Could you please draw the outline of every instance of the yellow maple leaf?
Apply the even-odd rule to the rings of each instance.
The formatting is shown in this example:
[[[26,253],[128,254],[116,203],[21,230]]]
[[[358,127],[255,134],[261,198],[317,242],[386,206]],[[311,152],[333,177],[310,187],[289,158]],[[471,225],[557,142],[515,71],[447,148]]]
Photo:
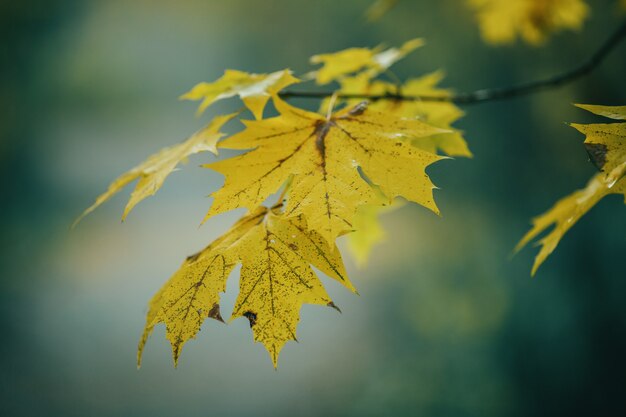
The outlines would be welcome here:
[[[174,362],[176,364],[185,343],[196,335],[205,319],[209,317],[222,321],[219,303],[219,294],[225,291],[227,278],[238,261],[237,253],[232,246],[262,221],[267,213],[266,207],[261,207],[243,218],[233,225],[228,232],[213,242],[203,250],[187,258],[179,269],[157,293],[150,302],[144,332],[140,341],[138,351],[138,367],[140,364],[145,344],[154,327],[161,322],[166,324],[166,337],[171,343]]]
[[[514,42],[518,35],[527,42],[533,45],[538,45],[544,42],[550,33],[566,29],[579,30],[582,26],[585,19],[589,13],[589,8],[584,0],[468,0],[469,5],[476,11],[483,39],[487,42],[493,44],[506,44]]]
[[[570,125],[586,135],[585,146],[592,162],[601,170],[609,173],[616,169],[621,169],[621,166],[626,163],[626,123],[594,124],[573,124]],[[577,106],[598,115],[617,120],[626,120],[626,106],[611,106],[585,105],[577,104]]]
[[[554,250],[565,233],[587,212],[604,197],[611,194],[624,194],[626,204],[626,150],[626,123],[606,123],[604,124],[572,124],[573,127],[586,135],[585,145],[593,162],[603,171],[593,176],[584,189],[579,190],[560,200],[548,211],[532,220],[532,227],[517,245],[514,252],[517,252],[546,229],[553,225],[553,229],[536,243],[542,247],[535,259],[531,274],[535,274],[538,268]],[[612,106],[576,105],[593,113],[617,120],[626,120],[626,106]]]
[[[386,49],[380,46],[373,49],[365,48],[351,48],[333,53],[315,55],[311,57],[310,61],[314,64],[322,64],[322,66],[316,73],[316,80],[318,84],[326,84],[339,79],[345,76],[365,69],[372,77],[386,70],[411,52],[424,44],[423,39],[417,38],[406,42],[399,48],[393,47]]]
[[[256,119],[262,119],[263,111],[270,97],[287,86],[301,82],[293,76],[290,70],[283,70],[267,74],[255,74],[234,70],[226,70],[223,76],[211,83],[202,82],[193,87],[190,91],[182,95],[180,99],[193,100],[202,100],[197,112],[202,113],[206,108],[216,101],[238,95],[242,100],[248,109],[252,112]]]
[[[391,204],[383,205],[366,204],[366,205],[359,206],[353,219],[353,225],[354,231],[347,235],[347,247],[359,268],[364,268],[375,245],[383,242],[387,239],[387,235],[379,220],[380,215],[394,211],[404,205],[403,200],[394,200]]]
[[[401,138],[424,137],[445,131],[420,121],[400,118],[368,109],[366,103],[340,111],[327,117],[291,106],[276,97],[274,101],[280,116],[258,121],[245,121],[246,129],[220,143],[219,147],[231,149],[253,149],[243,155],[204,165],[225,175],[224,187],[212,194],[214,201],[206,217],[241,207],[252,209],[261,204],[290,178],[291,182],[285,214],[289,216],[305,215],[309,228],[316,230],[329,242],[334,242],[336,237],[352,229],[352,218],[358,206],[372,202],[377,198],[370,184],[377,185],[389,202],[398,195],[438,212],[432,193],[434,186],[425,172],[425,168],[443,157],[415,148]]]
[[[135,205],[147,197],[155,194],[161,187],[169,174],[173,172],[180,163],[185,161],[191,155],[207,151],[217,154],[217,141],[225,135],[219,131],[223,125],[237,115],[236,113],[216,117],[205,127],[180,144],[163,149],[157,153],[150,156],[143,162],[122,175],[112,182],[104,193],[97,197],[93,205],[86,209],[74,223],[74,226],[83,218],[120,191],[127,185],[135,180],[139,179],[124,210],[122,221],[126,218]]]
[[[144,332],[138,347],[138,362],[139,366],[145,344],[155,325],[161,322],[165,323],[167,337],[172,346],[173,356],[176,365],[184,344],[196,335],[205,319],[209,317],[222,321],[219,306],[219,293],[224,292],[228,276],[237,263],[242,263],[239,294],[230,320],[243,316],[248,319],[256,341],[263,343],[276,367],[279,353],[287,341],[296,339],[296,329],[302,305],[306,303],[336,307],[324,289],[322,283],[312,269],[312,265],[351,290],[355,291],[347,276],[339,251],[329,245],[318,233],[308,230],[302,217],[285,218],[276,207],[272,211],[260,206],[238,222],[225,234],[199,253],[188,258],[179,270],[151,300]]]
[[[416,118],[434,126],[449,130],[448,132],[412,139],[411,143],[415,146],[434,153],[440,151],[449,156],[473,157],[461,132],[451,125],[464,115],[463,111],[451,102],[423,101],[415,100],[398,100],[386,99],[376,101],[370,104],[371,109],[394,114],[406,118]],[[341,87],[339,92],[345,94],[359,94],[382,95],[389,93],[397,93],[399,88],[403,95],[414,96],[445,97],[451,95],[451,91],[437,86],[444,77],[443,71],[437,71],[418,78],[410,79],[400,86],[388,82],[377,80],[371,81],[368,73],[360,73],[353,77],[344,78],[340,83]],[[348,100],[347,105],[353,105],[355,100]]]

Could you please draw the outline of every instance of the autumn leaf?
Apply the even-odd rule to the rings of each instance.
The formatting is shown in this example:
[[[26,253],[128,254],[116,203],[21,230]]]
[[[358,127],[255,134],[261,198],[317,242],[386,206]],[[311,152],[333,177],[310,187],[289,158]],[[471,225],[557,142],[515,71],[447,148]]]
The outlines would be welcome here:
[[[381,215],[393,212],[404,205],[403,200],[394,200],[391,204],[385,205],[368,204],[359,206],[353,219],[353,225],[354,231],[347,235],[347,248],[359,268],[364,268],[374,247],[378,244],[384,242],[387,238],[387,234],[381,225],[379,219]]]
[[[339,251],[332,247],[316,232],[308,230],[302,217],[285,218],[276,207],[271,211],[261,206],[238,222],[225,234],[199,253],[188,258],[179,270],[151,300],[144,332],[138,347],[138,365],[140,365],[145,344],[155,325],[165,323],[167,337],[172,346],[174,362],[177,363],[183,346],[188,340],[195,337],[205,319],[209,317],[222,321],[218,295],[224,292],[228,276],[237,263],[242,263],[239,294],[230,320],[246,316],[252,329],[255,340],[264,344],[276,368],[279,353],[287,341],[295,339],[300,310],[303,304],[315,304],[336,307],[324,289],[322,283],[312,269],[311,265],[338,281],[351,290],[355,291],[347,277]]]
[[[555,249],[561,239],[569,229],[601,199],[610,194],[623,194],[626,198],[626,183],[624,179],[618,181],[608,180],[604,174],[596,174],[589,182],[585,188],[577,191],[559,201],[547,212],[537,217],[533,218],[532,223],[533,227],[522,239],[515,248],[516,253],[522,248],[550,226],[554,224],[554,229],[547,235],[537,242],[541,247],[540,251],[536,257],[531,273],[533,277],[539,267]]]
[[[416,38],[406,42],[399,48],[393,47],[386,49],[380,46],[373,49],[365,48],[351,48],[333,53],[316,55],[311,57],[311,63],[316,64],[322,64],[322,66],[316,73],[316,79],[317,83],[323,85],[339,79],[347,75],[355,73],[359,71],[366,70],[372,77],[386,70],[411,52],[424,44],[422,39]]]
[[[181,162],[185,162],[188,157],[194,154],[207,151],[217,154],[217,141],[225,135],[219,131],[223,125],[237,115],[236,113],[216,117],[205,127],[180,144],[166,148],[151,156],[139,165],[124,173],[110,184],[106,192],[97,197],[93,205],[86,209],[74,223],[74,226],[83,218],[120,191],[128,184],[139,179],[124,210],[122,221],[126,218],[135,205],[147,197],[155,194],[161,187],[167,177]]]
[[[371,109],[405,118],[413,118],[450,131],[434,135],[412,139],[411,143],[415,146],[433,153],[441,152],[449,156],[473,157],[461,132],[451,126],[465,114],[454,104],[450,102],[411,100],[396,100],[388,99],[375,101],[369,105]],[[445,97],[451,94],[450,90],[440,88],[438,85],[444,77],[443,71],[437,71],[418,78],[408,79],[401,87],[382,80],[371,80],[369,74],[361,73],[341,80],[339,94],[359,94],[382,95],[389,93],[397,93],[399,89],[403,95],[412,96]],[[354,105],[356,100],[348,100],[346,105]],[[325,109],[329,102],[324,102],[321,109]]]
[[[211,83],[199,83],[188,92],[181,96],[181,99],[190,100],[202,100],[197,112],[202,113],[206,108],[216,101],[238,95],[242,100],[248,109],[252,112],[256,119],[261,119],[267,102],[272,95],[290,85],[301,82],[293,76],[290,70],[284,70],[266,74],[255,74],[234,70],[226,70],[223,76]]]
[[[585,19],[589,13],[589,9],[584,0],[468,0],[469,5],[475,10],[483,38],[486,42],[496,45],[513,43],[518,36],[528,43],[534,45],[541,45],[551,33],[567,29],[572,30],[579,30],[582,26]]]
[[[585,188],[574,193],[560,200],[548,211],[532,220],[533,226],[516,246],[515,253],[544,231],[554,224],[553,230],[537,242],[542,247],[535,259],[531,274],[535,274],[538,268],[554,250],[567,231],[586,213],[605,196],[612,194],[624,194],[626,204],[626,150],[626,122],[604,124],[571,124],[575,128],[586,135],[585,145],[592,161],[602,172],[594,175]],[[576,105],[596,114],[617,120],[626,120],[626,106],[612,106]]]
[[[608,124],[572,124],[570,125],[586,135],[585,146],[592,162],[601,170],[609,173],[614,170],[621,170],[626,162],[626,123],[612,123]],[[626,106],[612,106],[582,105],[578,104],[577,106],[598,115],[617,120],[626,120]]]
[[[443,158],[432,153],[413,147],[401,138],[425,137],[445,131],[417,120],[411,120],[369,110],[365,103],[338,112],[327,117],[291,106],[277,98],[273,100],[280,116],[259,121],[244,121],[246,129],[220,143],[220,148],[237,149],[253,149],[245,154],[206,165],[210,168],[226,176],[224,186],[212,195],[214,200],[206,218],[241,207],[252,209],[261,204],[291,178],[285,214],[289,216],[304,215],[310,228],[317,231],[331,244],[338,236],[353,229],[352,219],[358,206],[372,202],[377,198],[372,189],[372,184],[378,187],[390,203],[398,195],[438,212],[432,193],[434,186],[425,172],[425,167]]]
[[[267,212],[267,208],[261,207],[234,224],[229,231],[200,252],[188,257],[179,269],[151,300],[147,317],[145,329],[138,348],[138,367],[140,364],[145,344],[155,325],[162,322],[166,324],[166,337],[171,343],[174,362],[177,364],[183,346],[190,339],[195,337],[205,319],[209,317],[222,321],[219,303],[219,294],[225,291],[227,278],[239,260],[233,245],[252,229],[262,222]]]
[[[255,340],[264,344],[276,366],[279,352],[288,340],[296,340],[296,326],[299,320],[299,312],[303,303],[324,305],[336,308],[324,289],[319,279],[310,267],[312,265],[354,292],[354,288],[349,281],[339,252],[334,245],[329,245],[318,233],[309,230],[302,217],[288,218],[271,213],[265,222],[250,232],[241,242],[241,252],[242,266],[239,295],[235,303],[232,318],[245,317],[249,320]]]

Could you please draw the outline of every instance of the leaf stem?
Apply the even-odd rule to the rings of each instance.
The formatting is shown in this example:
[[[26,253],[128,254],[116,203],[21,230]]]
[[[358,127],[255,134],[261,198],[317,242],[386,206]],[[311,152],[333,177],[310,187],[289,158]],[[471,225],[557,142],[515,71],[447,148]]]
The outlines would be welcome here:
[[[502,88],[482,89],[470,92],[453,94],[447,96],[409,95],[388,92],[383,94],[338,94],[337,97],[343,99],[361,99],[375,101],[381,100],[450,102],[467,105],[511,98],[528,95],[541,91],[554,89],[572,82],[589,74],[602,63],[605,59],[626,37],[626,20],[624,20],[611,36],[592,54],[590,58],[581,64],[571,69],[547,78],[536,80],[521,84]],[[332,96],[335,92],[327,91],[283,91],[278,94],[282,99],[299,98],[322,99]]]

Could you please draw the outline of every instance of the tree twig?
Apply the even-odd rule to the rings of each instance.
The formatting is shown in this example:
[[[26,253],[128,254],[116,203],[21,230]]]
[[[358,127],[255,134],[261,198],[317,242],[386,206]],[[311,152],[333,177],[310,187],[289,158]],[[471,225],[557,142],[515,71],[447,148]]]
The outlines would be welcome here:
[[[458,104],[472,104],[504,99],[533,94],[537,92],[556,88],[572,82],[588,74],[601,64],[604,60],[626,37],[626,19],[611,36],[599,47],[587,61],[574,68],[548,78],[533,81],[509,87],[477,90],[472,92],[454,94],[445,96],[431,96],[425,95],[421,96],[399,94],[390,92],[383,94],[338,94],[337,98],[348,99],[361,99],[375,101],[382,100],[413,101],[450,102]],[[332,96],[334,92],[326,91],[286,91],[278,93],[282,99],[298,98],[322,99]]]

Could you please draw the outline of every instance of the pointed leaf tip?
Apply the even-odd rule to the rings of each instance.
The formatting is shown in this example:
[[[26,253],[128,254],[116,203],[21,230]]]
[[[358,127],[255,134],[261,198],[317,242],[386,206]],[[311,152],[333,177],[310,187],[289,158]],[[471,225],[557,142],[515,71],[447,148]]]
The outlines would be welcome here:
[[[136,205],[144,199],[153,195],[160,189],[169,175],[176,170],[178,165],[183,162],[191,155],[206,151],[217,152],[216,147],[217,141],[224,136],[220,131],[223,125],[239,114],[237,113],[217,116],[206,126],[181,143],[164,149],[152,155],[140,164],[120,176],[110,184],[105,192],[96,198],[95,202],[83,212],[74,223],[74,226],[87,215],[118,193],[127,185],[134,181],[137,183],[125,207],[122,217],[123,222]]]

